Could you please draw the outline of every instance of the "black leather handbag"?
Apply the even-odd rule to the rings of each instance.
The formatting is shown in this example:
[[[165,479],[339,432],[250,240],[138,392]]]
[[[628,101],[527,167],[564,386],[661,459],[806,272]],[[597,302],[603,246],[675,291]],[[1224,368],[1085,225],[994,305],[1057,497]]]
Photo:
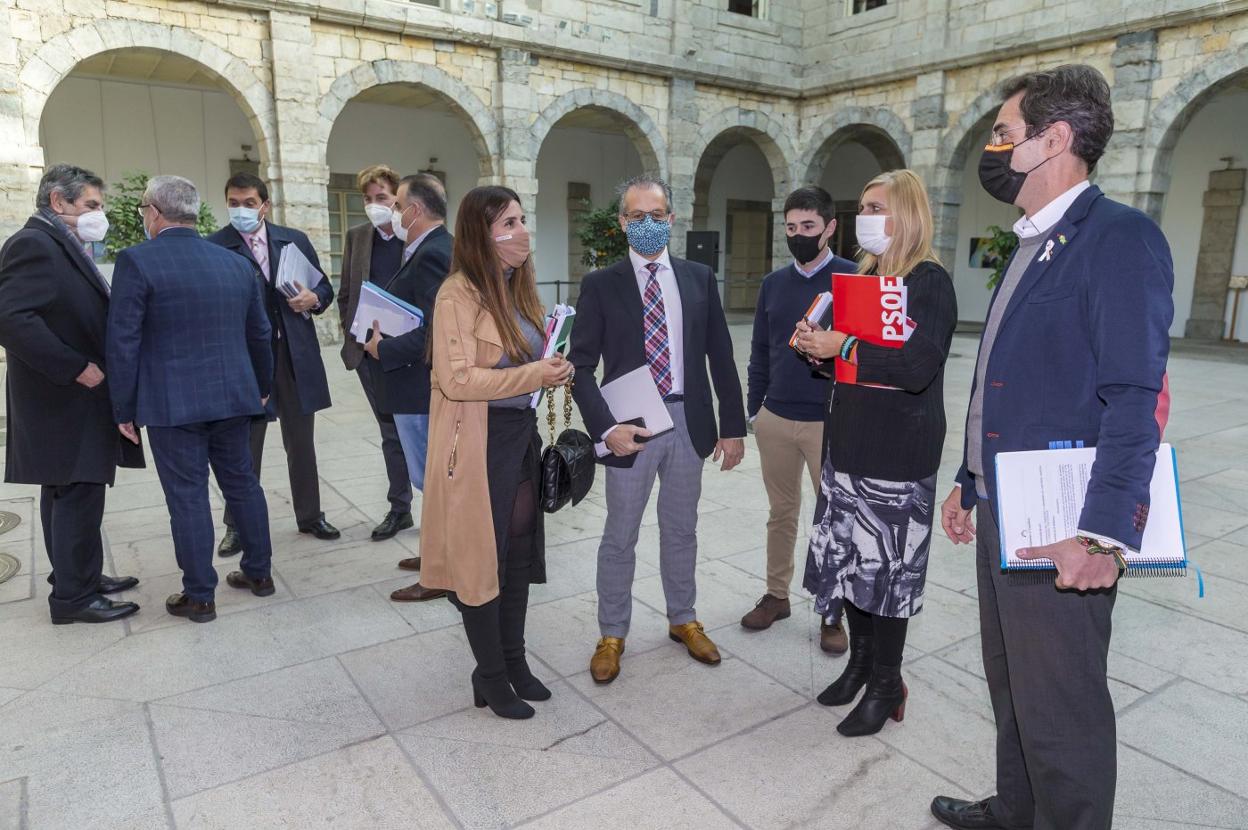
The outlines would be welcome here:
[[[540,507],[545,513],[554,513],[569,503],[576,505],[584,498],[593,485],[596,464],[593,442],[586,433],[571,428],[572,403],[570,382],[563,387],[564,394],[563,411],[565,428],[555,440],[556,413],[555,408],[555,389],[547,389],[545,394],[548,408],[547,418],[550,440],[541,457]]]

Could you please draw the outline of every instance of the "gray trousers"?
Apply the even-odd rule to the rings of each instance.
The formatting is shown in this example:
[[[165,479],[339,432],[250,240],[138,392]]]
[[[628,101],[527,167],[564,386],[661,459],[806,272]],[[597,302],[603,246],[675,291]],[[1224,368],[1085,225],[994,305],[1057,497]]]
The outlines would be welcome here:
[[[1057,590],[1051,580],[1028,582],[1003,574],[1000,568],[1000,533],[988,502],[981,500],[977,511],[977,569],[983,660],[997,728],[997,793],[992,799],[991,810],[1011,827],[1040,830],[1107,830],[1111,827],[1116,785],[1116,716],[1107,683],[1107,660],[1116,590],[1084,593]]]
[[[373,359],[366,355],[357,369],[356,373],[379,427],[382,443],[382,452],[389,484],[387,497],[392,511],[400,514],[410,512],[413,495],[404,453],[393,417],[380,413],[377,406],[371,369],[367,362]]]
[[[597,557],[598,617],[601,635],[624,638],[630,627],[637,544],[641,522],[657,475],[660,484],[657,506],[660,536],[660,567],[669,621],[673,626],[696,620],[694,605],[696,597],[695,570],[697,551],[696,527],[703,461],[690,441],[682,403],[669,403],[667,407],[676,427],[671,431],[646,443],[631,468],[606,468],[607,517]]]

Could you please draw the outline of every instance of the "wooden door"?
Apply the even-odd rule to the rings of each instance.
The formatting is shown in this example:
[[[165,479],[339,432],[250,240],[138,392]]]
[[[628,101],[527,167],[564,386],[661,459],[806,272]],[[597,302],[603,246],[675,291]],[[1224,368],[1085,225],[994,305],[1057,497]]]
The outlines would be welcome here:
[[[726,290],[726,308],[731,311],[752,311],[756,306],[759,291],[763,278],[771,271],[772,217],[770,206],[764,203],[740,202],[729,199],[727,214],[725,270]]]

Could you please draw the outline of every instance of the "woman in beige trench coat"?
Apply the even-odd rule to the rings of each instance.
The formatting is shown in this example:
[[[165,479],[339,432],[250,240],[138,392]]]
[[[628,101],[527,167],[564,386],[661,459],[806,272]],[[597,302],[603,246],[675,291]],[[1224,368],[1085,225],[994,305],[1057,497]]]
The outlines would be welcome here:
[[[524,631],[530,582],[546,581],[542,517],[538,504],[540,444],[535,411],[529,406],[529,396],[539,388],[563,385],[572,375],[572,366],[561,356],[539,361],[544,343],[544,313],[537,294],[524,215],[516,192],[504,187],[488,186],[475,188],[463,197],[457,216],[451,274],[440,288],[431,321],[432,385],[428,449],[422,512],[422,585],[446,590],[463,615],[465,629],[477,666],[471,677],[475,704],[507,718],[531,718],[535,710],[524,700],[546,700],[552,694],[530,671],[525,658]]]

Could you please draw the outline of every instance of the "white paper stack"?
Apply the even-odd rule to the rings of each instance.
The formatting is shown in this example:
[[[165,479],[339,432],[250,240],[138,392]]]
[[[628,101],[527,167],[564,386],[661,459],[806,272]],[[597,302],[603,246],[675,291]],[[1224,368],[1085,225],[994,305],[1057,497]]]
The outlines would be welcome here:
[[[357,342],[364,343],[368,338],[368,333],[375,321],[379,324],[380,333],[386,336],[395,337],[409,332],[423,326],[423,312],[418,308],[404,301],[368,281],[361,285],[360,296],[355,315],[350,325],[349,331]]]
[[[541,359],[549,359],[559,353],[566,353],[575,314],[575,309],[571,306],[564,304],[557,304],[546,317],[546,337]],[[530,406],[535,409],[542,399],[545,389],[540,387],[531,397]]]
[[[313,290],[324,277],[323,273],[315,267],[295,244],[288,244],[282,250],[274,283],[276,289],[289,299],[298,296],[301,287]],[[302,317],[309,318],[311,313],[304,311]]]

